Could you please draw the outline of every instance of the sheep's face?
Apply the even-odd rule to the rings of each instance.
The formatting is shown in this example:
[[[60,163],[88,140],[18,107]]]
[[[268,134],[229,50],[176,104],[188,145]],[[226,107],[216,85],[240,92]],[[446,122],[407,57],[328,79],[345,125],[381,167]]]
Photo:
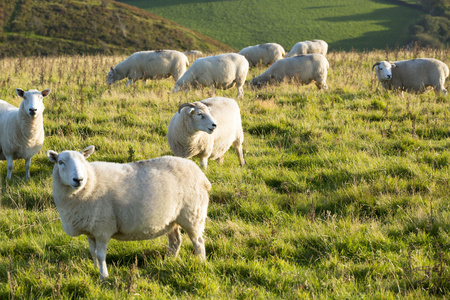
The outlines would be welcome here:
[[[186,113],[191,117],[194,127],[196,131],[203,131],[209,134],[213,133],[217,126],[217,124],[215,120],[211,114],[211,109],[205,105],[199,102],[195,102],[193,107],[189,107],[184,109],[185,113]]]
[[[43,98],[50,94],[50,89],[47,89],[41,92],[37,90],[30,90],[25,92],[21,89],[17,88],[16,91],[17,95],[23,98],[22,103],[21,101],[20,109],[26,113],[30,118],[35,118],[43,113],[45,107],[43,103]]]
[[[108,84],[112,84],[121,79],[119,75],[113,67],[111,67],[110,71],[108,73],[107,78],[107,82]]]
[[[55,167],[58,171],[60,182],[64,185],[72,187],[74,189],[82,189],[86,185],[87,179],[86,163],[86,159],[94,150],[94,146],[90,146],[80,152],[76,151],[64,151],[58,154],[57,152],[51,150],[47,151],[47,155],[50,161],[55,162]]]
[[[375,69],[375,71],[380,82],[381,81],[390,81],[392,78],[392,68],[395,68],[396,66],[395,64],[387,61],[382,61],[378,63],[377,63],[374,65]]]
[[[250,82],[252,88],[261,88],[266,82],[262,80],[260,76],[253,78]]]

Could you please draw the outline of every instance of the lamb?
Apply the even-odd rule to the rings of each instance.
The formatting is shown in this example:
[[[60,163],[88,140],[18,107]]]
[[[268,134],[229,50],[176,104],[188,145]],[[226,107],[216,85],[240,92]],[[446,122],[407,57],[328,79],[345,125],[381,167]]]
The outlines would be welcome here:
[[[200,163],[203,168],[207,168],[208,159],[218,159],[221,165],[223,162],[225,152],[233,145],[241,166],[245,164],[243,154],[242,145],[244,138],[239,107],[235,100],[229,98],[215,97],[203,100],[199,102],[189,103],[182,104],[169,123],[167,134],[167,138],[171,151],[177,156],[188,158],[196,156],[200,156]]]
[[[25,166],[26,180],[30,180],[30,170],[32,157],[39,152],[44,142],[43,113],[44,109],[43,98],[49,96],[51,89],[46,89],[41,92],[37,90],[33,89],[26,92],[17,87],[16,91],[17,95],[23,98],[19,108],[16,107],[0,99],[0,160],[7,160],[7,179],[10,180],[12,175],[14,159],[25,159]]]
[[[307,54],[278,60],[263,73],[260,75],[252,79],[250,83],[253,87],[260,87],[266,84],[269,84],[273,82],[282,82],[284,79],[297,81],[303,84],[308,84],[314,80],[317,88],[327,90],[328,88],[326,81],[327,77],[327,71],[330,65],[324,55],[318,54]]]
[[[388,90],[422,93],[429,87],[433,88],[436,96],[439,96],[443,92],[444,96],[448,94],[444,86],[446,78],[449,76],[449,69],[446,64],[439,60],[431,58],[421,58],[417,59],[407,60],[393,62],[383,61],[378,62],[373,65],[372,72],[374,68],[379,81],[384,88]]]
[[[246,47],[241,50],[238,54],[245,56],[249,63],[250,67],[256,66],[259,62],[262,65],[267,66],[272,64],[276,61],[284,57],[285,56],[285,52],[284,48],[280,45],[276,43],[267,43],[264,44]]]
[[[112,65],[107,77],[107,83],[112,84],[124,78],[128,78],[127,86],[140,79],[158,79],[167,78],[172,76],[176,82],[185,72],[189,64],[188,58],[181,52],[173,50],[158,50],[156,51],[146,51],[136,52],[123,61],[119,63],[113,68]]]
[[[249,68],[249,64],[245,57],[239,54],[233,53],[228,53],[215,56],[206,57],[195,60],[191,67],[185,72],[183,76],[176,81],[173,91],[175,93],[181,90],[189,90],[190,86],[197,87],[198,85],[226,89],[228,89],[236,85],[238,93],[237,97],[239,98],[244,95],[243,86],[245,82]]]
[[[52,150],[47,151],[47,158],[55,164],[53,171],[53,198],[61,218],[63,229],[69,236],[78,236],[83,234],[88,237],[89,247],[95,266],[99,266],[101,279],[109,277],[105,260],[108,242],[112,239],[124,241],[154,239],[166,233],[169,241],[168,254],[176,256],[180,250],[181,240],[180,226],[186,231],[194,246],[194,252],[202,260],[206,260],[204,240],[202,236],[204,231],[211,184],[197,165],[189,160],[171,156],[166,156],[144,161],[124,164],[97,161],[90,163],[86,160],[94,151],[95,146],[89,146],[81,151],[65,151],[58,153]]]
[[[316,53],[324,55],[326,55],[328,50],[328,44],[324,41],[315,39],[311,41],[304,41],[296,43],[291,50],[286,56],[288,59],[288,57],[292,57],[297,55],[308,54]]]
[[[203,53],[201,51],[197,50],[191,50],[183,52],[187,57],[189,61],[190,62],[192,63],[194,61],[198,58],[202,57],[203,55]]]

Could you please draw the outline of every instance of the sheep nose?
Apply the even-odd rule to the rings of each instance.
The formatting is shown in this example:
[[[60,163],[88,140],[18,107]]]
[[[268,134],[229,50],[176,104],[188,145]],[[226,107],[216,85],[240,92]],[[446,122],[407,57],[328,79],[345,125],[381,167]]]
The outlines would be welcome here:
[[[387,78],[390,79],[391,79],[392,76],[391,75],[387,75]]]
[[[83,178],[73,178],[73,180],[77,185],[81,185],[81,184],[83,180]]]
[[[217,126],[214,122],[211,126],[215,129]]]
[[[30,108],[29,111],[31,115],[37,114],[36,113],[37,111],[38,110],[34,108]]]

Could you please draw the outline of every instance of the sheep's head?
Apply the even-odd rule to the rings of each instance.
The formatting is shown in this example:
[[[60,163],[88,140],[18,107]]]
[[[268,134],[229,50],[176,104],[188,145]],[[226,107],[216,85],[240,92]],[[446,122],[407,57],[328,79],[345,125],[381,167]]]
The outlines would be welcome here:
[[[30,90],[26,92],[19,88],[16,88],[17,95],[23,98],[20,107],[26,114],[32,118],[34,118],[42,114],[45,107],[43,103],[43,98],[49,96],[51,89],[46,89],[41,92],[37,90]]]
[[[107,82],[108,84],[112,84],[119,80],[123,79],[111,65],[110,71],[108,73],[107,78]]]
[[[217,126],[217,124],[215,120],[211,114],[211,109],[203,103],[199,102],[192,103],[185,103],[180,106],[178,112],[180,114],[186,114],[188,117],[192,126],[195,131],[203,131],[209,134],[213,133],[213,132]]]
[[[376,62],[372,67],[372,71],[375,67],[375,71],[379,81],[388,81],[392,79],[392,68],[398,67],[394,64],[394,63],[386,61]]]
[[[87,147],[83,150],[79,152],[77,151],[64,151],[58,154],[58,153],[52,150],[48,150],[46,154],[48,158],[51,162],[55,163],[55,168],[58,170],[59,178],[62,184],[72,187],[74,189],[82,189],[85,185],[87,181],[87,173],[85,163],[86,163],[85,159],[89,157],[94,151],[95,147],[91,145]]]

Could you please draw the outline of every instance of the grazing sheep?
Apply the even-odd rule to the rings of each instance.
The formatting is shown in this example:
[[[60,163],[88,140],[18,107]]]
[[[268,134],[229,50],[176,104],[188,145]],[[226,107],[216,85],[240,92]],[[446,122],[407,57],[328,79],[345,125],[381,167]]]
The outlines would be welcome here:
[[[187,51],[183,52],[187,57],[190,63],[191,63],[197,59],[203,56],[203,53],[201,51],[197,50],[189,50],[191,51]]]
[[[250,68],[257,65],[257,64],[261,63],[261,65],[267,66],[284,57],[285,56],[285,52],[284,48],[280,45],[275,43],[268,43],[264,44],[246,47],[241,50],[238,54],[242,55],[248,60]]]
[[[328,45],[325,41],[314,39],[316,40],[308,41],[304,41],[296,43],[291,50],[286,56],[287,57],[291,57],[296,55],[309,54],[317,53],[319,54],[326,55],[328,50]]]
[[[58,153],[52,150],[47,151],[47,157],[54,163],[53,176],[53,197],[61,219],[64,231],[70,236],[87,235],[90,252],[94,261],[94,265],[99,266],[101,278],[109,277],[105,260],[108,242],[112,239],[124,241],[153,239],[167,233],[169,242],[168,253],[177,256],[181,243],[180,227],[186,231],[194,246],[195,253],[202,260],[206,259],[204,241],[202,236],[205,226],[209,198],[208,193],[212,185],[197,165],[191,161],[181,158],[170,156],[124,164],[104,162],[89,163],[85,160],[94,152],[94,146],[90,146],[81,151],[65,151]]]
[[[372,70],[375,68],[376,74],[383,88],[390,90],[423,93],[427,87],[433,87],[436,96],[439,96],[442,91],[444,95],[447,95],[447,91],[444,87],[445,81],[449,74],[449,69],[446,64],[439,60],[431,58],[419,58],[421,59],[416,59],[392,62],[384,61],[378,62],[373,65]]]
[[[127,86],[140,79],[158,79],[167,78],[172,76],[176,82],[185,72],[189,64],[187,57],[181,52],[173,50],[158,50],[156,51],[146,51],[136,52],[123,61],[119,63],[113,68],[112,65],[107,77],[107,83],[112,84],[124,78],[128,78]]]
[[[219,55],[200,58],[196,59],[191,67],[187,70],[181,78],[176,81],[173,91],[174,93],[183,89],[185,90],[189,90],[190,86],[196,87],[199,85],[225,89],[229,89],[235,85],[238,91],[238,98],[242,97],[244,93],[243,88],[247,75],[249,67],[249,64],[245,57],[239,54],[233,53]]]
[[[208,159],[219,159],[219,163],[223,163],[225,152],[233,145],[241,166],[245,164],[243,154],[242,145],[244,138],[239,107],[235,100],[229,98],[215,97],[203,100],[199,102],[189,103],[182,104],[169,123],[167,134],[167,139],[170,147],[174,155],[187,158],[199,155],[201,166],[206,169]]]
[[[25,164],[26,180],[30,179],[30,174],[31,158],[40,151],[44,141],[43,113],[44,109],[43,98],[49,96],[51,89],[46,89],[41,92],[33,89],[25,92],[17,87],[16,91],[17,95],[23,98],[19,108],[16,107],[0,99],[0,160],[7,160],[7,179],[11,179],[13,168],[13,159],[25,159]]]
[[[318,54],[307,54],[278,60],[263,73],[250,81],[251,85],[257,87],[275,82],[281,82],[287,79],[297,81],[303,84],[308,84],[314,80],[318,89],[328,89],[326,81],[329,64],[325,56]]]

